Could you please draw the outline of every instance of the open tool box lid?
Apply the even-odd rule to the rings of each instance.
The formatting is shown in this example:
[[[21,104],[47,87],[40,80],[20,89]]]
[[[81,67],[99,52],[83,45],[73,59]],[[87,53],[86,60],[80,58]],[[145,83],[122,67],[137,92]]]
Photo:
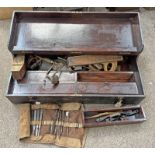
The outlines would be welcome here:
[[[12,54],[18,54],[23,53],[30,54],[47,54],[52,55],[67,54],[71,55],[78,54],[105,54],[128,55],[138,55],[143,49],[143,45],[139,20],[139,13],[121,13],[117,12],[113,13],[76,12],[38,12],[29,11],[27,12],[14,12],[12,20],[11,30],[9,42],[8,47]]]

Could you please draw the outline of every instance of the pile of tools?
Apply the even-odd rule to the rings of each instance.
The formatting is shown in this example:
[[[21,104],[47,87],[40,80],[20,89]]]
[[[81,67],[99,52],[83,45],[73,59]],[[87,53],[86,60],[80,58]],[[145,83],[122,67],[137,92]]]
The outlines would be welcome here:
[[[50,80],[52,84],[56,85],[59,84],[59,79],[61,75],[61,72],[65,71],[66,72],[88,71],[114,71],[119,70],[118,66],[118,62],[121,61],[123,61],[123,57],[121,56],[114,56],[90,55],[73,56],[69,57],[60,57],[48,58],[34,55],[30,55],[30,56],[25,58],[25,56],[23,55],[16,55],[18,56],[14,57],[13,62],[12,72],[14,79],[19,80],[20,80],[24,77],[26,70],[26,69],[31,70],[43,70],[47,71],[45,78],[46,80],[46,78]],[[52,71],[56,71],[55,72],[52,76],[48,74]],[[46,81],[47,80],[43,81],[46,82]]]
[[[74,56],[66,58],[58,57],[54,59],[45,58],[38,56],[30,56],[28,59],[28,69],[33,70],[47,70],[46,77],[47,78],[51,81],[51,83],[55,85],[59,84],[59,80],[62,71],[74,72],[77,71],[116,71],[118,68],[118,63],[119,61],[123,61],[123,57],[121,56],[110,56],[92,55],[82,55],[80,56]],[[55,73],[51,76],[49,75],[50,71],[55,71]]]
[[[139,110],[135,109],[135,110],[120,111],[114,112],[105,112],[89,116],[86,117],[87,122],[88,121],[91,120],[95,121],[94,120],[97,122],[113,122],[117,121],[128,120],[135,119],[136,115],[140,113]]]
[[[123,57],[121,56],[112,56],[106,55],[108,56],[98,55],[80,55],[82,56],[78,56],[68,57],[68,66],[72,68],[74,69],[72,70],[77,70],[81,68],[85,68],[89,71],[116,71],[117,69],[117,65],[119,61],[123,61]]]
[[[20,118],[19,122],[20,126],[19,131],[19,139],[25,142],[37,143],[50,144],[54,144],[62,147],[80,147],[84,145],[85,135],[85,131],[83,121],[83,107],[81,103],[71,102],[73,103],[61,103],[57,104],[49,103],[51,102],[45,103],[35,102],[34,104],[28,103],[24,103],[20,105]]]
[[[50,121],[53,123],[50,123],[49,128],[49,133],[56,136],[61,137],[63,132],[64,127],[64,123],[68,123],[69,125],[70,115],[70,111],[67,111],[61,110],[61,107],[57,108],[59,109],[51,110],[51,113],[52,117]],[[32,125],[32,135],[35,136],[40,136],[41,134],[41,127],[43,123],[43,121],[46,121],[44,120],[43,119],[43,109],[39,108],[38,109],[34,109],[32,112],[32,121],[37,123],[34,124],[36,125]],[[69,126],[65,126],[66,130],[66,134],[67,134],[66,136],[70,135],[69,134]],[[40,103],[41,102],[36,102],[36,105],[39,105]],[[54,113],[54,118],[53,116]]]
[[[51,69],[56,71],[62,69],[60,70],[67,71],[113,71],[117,70],[118,63],[119,61],[123,61],[123,57],[121,56],[114,56],[90,55],[82,55],[80,56],[74,56],[66,58],[58,57],[55,59],[44,58],[39,56],[30,56],[28,59],[28,69],[33,70],[37,69],[42,70],[48,70],[46,69],[50,66],[47,65],[51,65],[54,67]],[[48,67],[45,67],[46,66]]]
[[[69,116],[70,118],[69,113],[70,115],[69,111],[65,111],[58,109],[55,111],[55,119],[53,125],[52,123],[49,130],[50,134],[57,135],[55,136],[61,137],[63,132],[64,126],[64,122],[69,122]],[[66,136],[70,135],[69,134],[69,127],[65,128],[67,129],[67,134]]]

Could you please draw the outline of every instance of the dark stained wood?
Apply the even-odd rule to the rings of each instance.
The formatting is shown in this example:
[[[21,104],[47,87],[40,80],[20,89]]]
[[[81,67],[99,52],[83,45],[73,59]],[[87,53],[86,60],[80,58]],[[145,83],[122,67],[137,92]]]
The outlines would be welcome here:
[[[89,72],[89,73],[80,72],[71,74],[69,73],[63,73],[60,78],[60,84],[55,88],[48,79],[45,86],[43,81],[45,76],[45,72],[27,72],[26,76],[19,82],[10,77],[6,95],[8,99],[14,103],[22,103],[39,101],[43,103],[51,102],[56,103],[68,102],[97,103],[113,103],[119,97],[124,98],[125,104],[138,104],[144,97],[144,93],[137,62],[137,56],[143,49],[143,44],[140,27],[139,17],[139,13],[121,13],[117,12],[113,13],[93,13],[65,12],[14,12],[11,24],[11,29],[10,38],[8,46],[13,55],[24,53],[28,56],[30,54],[43,55],[47,57],[63,56],[92,55],[119,55],[128,58],[126,62],[119,62],[121,72],[111,72],[102,74],[102,72],[94,73]]]
[[[138,94],[138,92],[137,87],[135,82],[125,83],[116,82],[114,83],[110,82],[104,83],[99,82],[95,83],[88,83],[82,82],[84,83],[78,83],[76,88],[76,83],[61,83],[56,86],[52,85],[54,84],[49,83],[45,86],[44,87],[43,83],[39,83],[33,84],[35,83],[23,84],[19,84],[15,83],[14,90],[12,93],[15,95],[18,94],[49,94],[53,95],[57,93],[58,94],[74,94],[72,95],[81,94]]]
[[[13,17],[9,45],[9,50],[14,54],[24,53],[45,54],[53,55],[60,54],[67,54],[71,55],[82,54],[110,54],[125,55],[130,53],[136,55],[140,53],[143,48],[143,45],[141,37],[141,33],[139,23],[139,18],[138,13],[89,13],[67,12],[45,12],[15,12]]]
[[[43,83],[41,84],[45,83],[42,81],[46,80],[46,83],[47,85],[51,83],[49,79],[45,78],[46,76],[46,71],[27,71],[26,76],[20,81],[18,81],[18,84],[25,84],[27,83],[32,84]],[[64,72],[63,71],[61,75],[60,75],[59,71],[56,75],[60,76],[59,78],[59,82],[62,83],[75,83],[77,78],[76,79],[76,74],[74,73]],[[51,76],[56,72],[51,71],[49,74],[49,76]]]
[[[17,82],[16,80],[14,83],[14,90],[13,88],[12,94],[58,94],[72,94],[76,93],[75,90],[76,74],[70,73],[65,72],[61,73],[59,81],[59,84],[55,86],[51,82],[48,78],[44,78],[46,77],[46,72],[44,71],[29,71],[28,73],[27,71],[25,78],[22,80]],[[51,76],[55,73],[53,72],[52,71],[49,75]],[[59,73],[56,74],[59,76]],[[46,80],[46,82],[43,81]]]
[[[49,80],[49,79],[45,78],[47,72],[43,71],[30,71],[26,73],[26,77],[22,80],[17,82],[18,81],[13,81],[13,87],[12,94],[49,94],[53,95],[58,94],[71,94],[75,95],[82,94],[138,94],[138,90],[136,84],[136,82],[124,82],[124,80],[122,77],[123,81],[119,80],[120,82],[113,81],[113,79],[109,80],[111,82],[106,82],[100,81],[96,82],[92,81],[88,82],[81,82],[77,81],[77,73],[72,73],[62,72],[60,77],[60,81],[58,85],[54,86]],[[113,75],[118,74],[116,73],[108,73],[110,78]],[[51,77],[54,73],[52,71],[50,75]],[[90,73],[95,75],[97,74],[95,73]],[[43,81],[46,79],[46,83]],[[98,74],[96,75],[100,74],[102,73],[96,73]],[[104,71],[102,74],[103,74],[104,77]],[[83,73],[78,73],[81,74],[85,74]],[[131,75],[129,71],[130,77]],[[109,75],[112,74],[111,76]]]
[[[128,82],[133,81],[133,78],[131,78],[135,75],[134,74],[133,72],[84,72],[82,73],[77,73],[77,81],[80,82]]]
[[[75,90],[75,85],[72,83],[60,83],[59,85],[55,86],[53,84],[49,83],[45,86],[44,85],[39,83],[37,84],[19,84],[15,83],[14,90],[12,93],[15,95],[18,94],[41,94],[39,95],[44,94],[54,94],[52,95],[57,94],[72,94],[76,93]]]
[[[112,62],[118,62],[123,60],[123,57],[121,56],[117,56],[111,55],[113,56],[109,56],[101,55],[103,56],[99,55],[80,55],[82,56],[78,56],[68,57],[68,65],[71,66],[87,65],[93,64]]]
[[[77,85],[77,93],[80,94],[138,94],[138,90],[135,82],[107,82],[103,83],[105,82],[81,82],[80,84],[80,81]]]
[[[141,102],[144,98],[145,97],[143,91],[144,90],[139,91],[139,94],[134,95],[134,94],[94,94],[78,94],[80,95],[74,94],[59,94],[59,93],[52,95],[51,93],[49,94],[45,93],[41,94],[13,94],[15,81],[12,77],[11,75],[8,82],[8,84],[6,93],[6,97],[13,103],[18,103],[18,104],[22,103],[26,103],[28,102],[33,103],[37,101],[43,103],[57,103],[74,102],[78,102],[92,104],[110,104],[115,103],[116,99],[119,97],[124,98],[124,103],[127,104],[137,104]],[[140,86],[139,88],[139,84],[142,82],[136,81],[138,88],[138,90],[142,88]],[[136,75],[137,77],[137,74]]]

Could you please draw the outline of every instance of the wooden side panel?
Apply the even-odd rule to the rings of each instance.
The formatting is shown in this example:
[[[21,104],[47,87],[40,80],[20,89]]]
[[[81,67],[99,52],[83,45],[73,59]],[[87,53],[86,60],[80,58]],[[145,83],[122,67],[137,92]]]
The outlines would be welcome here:
[[[100,82],[81,82],[80,84],[80,81],[77,85],[77,93],[80,94],[138,94],[138,91],[137,86],[135,82],[122,82],[124,83],[118,82],[108,82],[104,83]]]
[[[133,80],[134,73],[132,72],[93,72],[95,73],[91,72],[85,72],[81,73],[77,73],[77,81],[80,82],[131,82],[129,81]]]
[[[52,95],[57,94],[72,94],[76,93],[75,90],[75,85],[71,83],[62,83],[56,86],[52,85],[54,84],[49,84],[45,86],[43,84],[39,84],[40,83],[36,84],[15,84],[15,85],[14,89],[13,94],[40,94],[40,95],[43,94],[54,94]]]
[[[60,75],[59,84],[57,85],[53,85],[49,79],[45,78],[47,72],[43,71],[37,71],[39,72],[33,71],[29,71],[31,72],[28,72],[23,80],[16,82],[18,81],[13,81],[12,86],[12,94],[16,94],[20,95],[27,94],[50,94],[53,96],[57,94],[66,94],[79,95],[84,94],[82,95],[99,94],[138,94],[138,91],[137,87],[136,82],[131,82],[125,81],[127,82],[123,81],[126,80],[127,76],[132,75],[132,73],[128,75],[125,74],[124,78],[121,82],[115,81],[121,77],[122,76],[118,74],[116,80],[115,78],[111,78],[111,82],[110,80],[107,82],[103,82],[100,80],[96,82],[93,81],[89,82],[78,82],[77,79],[77,73],[70,73],[64,72]],[[111,77],[115,76],[115,74],[113,73],[106,73]],[[52,76],[54,73],[53,71],[50,75]],[[107,78],[108,76],[107,74],[105,77]],[[95,72],[94,75],[92,76],[97,75],[96,74]],[[86,76],[90,77],[89,75]],[[96,73],[100,74],[102,73]],[[79,73],[82,74],[84,73]],[[104,72],[103,74],[104,77]]]
[[[30,72],[32,71],[28,72],[23,80],[17,82],[16,80],[14,83],[13,94],[49,94],[62,94],[60,93],[67,94],[71,94],[76,93],[75,90],[75,74],[67,73],[62,73],[62,75],[59,75],[59,73],[57,73],[60,77],[60,81],[58,85],[53,85],[49,79],[45,78],[46,76],[46,72],[40,71],[34,71]],[[53,72],[52,71],[49,75],[51,76],[55,73]]]
[[[44,81],[45,80],[46,80],[46,84],[50,84],[51,83],[46,77],[45,79],[46,75],[46,71],[27,71],[26,75],[25,75],[24,79],[23,79],[17,83],[20,84],[27,84],[25,83],[30,84],[39,83],[41,84],[42,83],[43,85]],[[60,76],[60,73],[55,74],[59,76],[59,78],[60,83],[75,83],[76,79],[76,74],[74,73],[63,72]],[[51,76],[55,73],[51,71],[49,75],[50,76]]]
[[[105,56],[97,55],[80,55],[82,56],[78,56],[68,57],[68,65],[71,66],[86,65],[93,64],[109,62],[115,62],[122,61],[123,59],[123,57],[121,56],[107,56],[103,55]]]

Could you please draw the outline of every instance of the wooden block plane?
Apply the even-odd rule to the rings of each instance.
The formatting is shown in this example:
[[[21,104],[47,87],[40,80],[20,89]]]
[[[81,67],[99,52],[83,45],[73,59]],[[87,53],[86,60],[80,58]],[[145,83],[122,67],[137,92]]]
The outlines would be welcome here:
[[[13,60],[12,68],[11,69],[12,75],[15,80],[19,80],[23,79],[24,76],[26,71],[25,59],[25,55],[18,55],[14,57]]]
[[[100,68],[100,67],[104,69],[104,71],[115,71],[117,68],[117,64],[118,62],[123,60],[123,57],[121,56],[113,56],[109,55],[105,56],[99,55],[80,55],[82,56],[77,56],[69,57],[68,60],[68,65],[69,67],[76,66],[89,65],[90,69],[93,71],[99,70],[98,69],[98,67]],[[99,65],[101,66],[96,66],[95,67],[92,65]]]
[[[106,55],[108,56],[102,55],[80,55],[82,56],[77,56],[69,57],[68,60],[68,65],[70,66],[74,66],[87,65],[94,64],[103,63],[121,61],[123,60],[123,57],[121,56],[112,56]]]

